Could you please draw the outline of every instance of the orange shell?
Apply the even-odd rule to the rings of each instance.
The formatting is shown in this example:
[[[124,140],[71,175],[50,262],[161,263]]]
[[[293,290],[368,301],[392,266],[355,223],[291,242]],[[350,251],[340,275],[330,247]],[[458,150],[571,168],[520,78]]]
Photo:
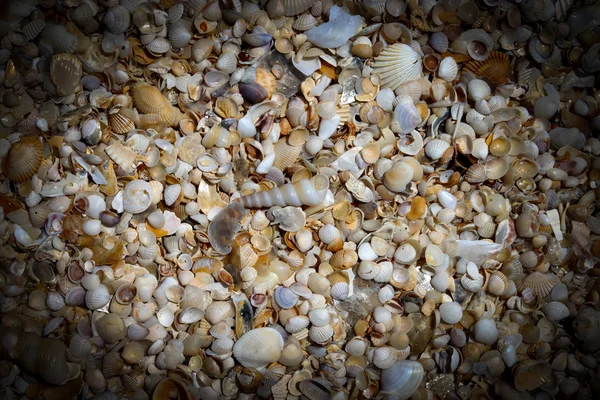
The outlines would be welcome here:
[[[19,142],[12,144],[3,162],[3,170],[5,175],[9,180],[17,183],[21,183],[33,177],[40,167],[43,159],[43,148],[38,138],[33,136],[23,136]]]
[[[497,84],[501,84],[505,82],[507,76],[510,70],[510,59],[506,54],[496,51],[492,51],[486,60],[480,61],[473,60],[467,63],[464,68],[464,71],[472,72],[476,77],[483,77]]]

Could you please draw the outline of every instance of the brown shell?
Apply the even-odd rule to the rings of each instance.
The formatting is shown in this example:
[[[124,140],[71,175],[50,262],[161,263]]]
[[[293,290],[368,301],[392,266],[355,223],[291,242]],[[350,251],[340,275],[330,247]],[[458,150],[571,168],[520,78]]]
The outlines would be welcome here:
[[[133,89],[133,98],[135,105],[141,113],[148,114],[157,114],[162,117],[165,112],[165,107],[170,109],[171,105],[162,94],[159,89],[146,83],[138,83]]]
[[[17,183],[21,183],[29,179],[35,175],[42,164],[43,156],[43,149],[42,145],[37,137],[29,136],[24,136],[20,141],[13,144],[10,148],[6,156],[3,161],[3,170],[5,175],[9,180]]]
[[[539,298],[543,298],[547,296],[551,291],[553,287],[560,283],[559,279],[553,274],[546,274],[539,272],[535,271],[525,278],[522,282],[519,288],[519,291],[523,291],[524,289],[528,288],[532,289]]]
[[[466,71],[471,72],[478,77],[483,77],[494,83],[499,84],[504,83],[510,70],[510,59],[506,54],[496,51],[492,51],[486,60],[480,61],[472,60],[466,64],[463,70]]]
[[[72,94],[75,90],[82,76],[82,64],[77,57],[71,54],[57,54],[53,56],[50,68],[50,77],[52,82],[56,87],[57,95],[64,96]]]
[[[123,134],[135,129],[135,125],[132,120],[125,116],[119,113],[113,113],[108,115],[108,120],[111,128],[114,133]]]

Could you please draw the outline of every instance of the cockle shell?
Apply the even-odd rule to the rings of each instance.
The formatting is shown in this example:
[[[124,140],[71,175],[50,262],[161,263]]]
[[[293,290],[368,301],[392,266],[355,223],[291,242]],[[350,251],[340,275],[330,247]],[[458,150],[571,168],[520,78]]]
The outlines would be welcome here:
[[[439,78],[447,82],[452,82],[457,77],[458,73],[458,66],[456,62],[452,56],[450,56],[443,59],[438,67],[437,74]]]
[[[21,183],[33,177],[41,166],[43,158],[43,148],[38,138],[31,136],[24,136],[17,142],[12,144],[3,160],[2,168],[3,172],[8,179],[17,183]]]
[[[277,330],[270,328],[257,328],[243,335],[235,344],[233,350],[233,355],[240,364],[247,368],[252,368],[261,369],[273,362],[277,361],[280,357],[284,346],[284,342],[282,337]]]
[[[112,33],[117,34],[122,33],[128,28],[130,21],[130,14],[128,10],[123,6],[118,5],[109,9],[104,16],[103,21],[106,26]]]

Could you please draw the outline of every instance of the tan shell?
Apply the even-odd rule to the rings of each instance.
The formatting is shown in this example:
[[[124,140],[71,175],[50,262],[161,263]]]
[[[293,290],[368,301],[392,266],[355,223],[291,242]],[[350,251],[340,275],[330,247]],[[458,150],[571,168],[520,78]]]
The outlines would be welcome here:
[[[558,284],[559,280],[557,276],[553,274],[545,274],[540,272],[534,271],[528,276],[523,280],[519,288],[520,292],[526,288],[531,288],[539,298],[544,298],[551,292],[552,288]]]
[[[33,177],[41,166],[43,158],[43,149],[42,145],[37,137],[29,136],[25,136],[11,146],[3,162],[2,168],[3,172],[9,180],[17,183],[21,183]]]
[[[55,85],[57,93],[61,96],[66,96],[72,94],[75,90],[81,78],[82,72],[82,64],[77,57],[71,54],[57,54],[53,56],[50,68],[50,77],[53,84]]]

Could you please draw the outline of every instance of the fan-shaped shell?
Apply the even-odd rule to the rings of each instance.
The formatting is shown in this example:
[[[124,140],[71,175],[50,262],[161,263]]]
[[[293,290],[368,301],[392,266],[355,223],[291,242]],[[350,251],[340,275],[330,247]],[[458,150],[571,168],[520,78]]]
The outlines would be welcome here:
[[[381,83],[383,88],[390,88],[394,90],[404,83],[421,77],[422,65],[422,58],[409,46],[401,43],[397,43],[383,50],[378,57],[376,57],[373,63],[373,72],[377,74],[381,77]]]
[[[233,355],[238,362],[243,366],[247,368],[252,368],[261,369],[273,362],[277,361],[280,357],[284,346],[284,342],[282,337],[278,331],[272,328],[258,328],[250,331],[242,336],[235,344],[233,350]]]
[[[440,63],[438,67],[437,74],[439,78],[447,82],[452,82],[457,77],[458,73],[458,64],[452,56],[448,56],[443,59]]]
[[[534,270],[531,274],[524,278],[519,287],[520,292],[526,288],[529,288],[533,290],[536,295],[540,298],[546,297],[551,291],[553,287],[559,283],[559,279],[554,274],[550,273],[545,274]]]
[[[488,292],[492,293],[493,295],[500,296],[504,294],[508,288],[508,279],[502,272],[496,271],[489,277],[488,283],[488,287],[487,285]]]
[[[381,376],[381,391],[385,394],[398,399],[408,399],[419,387],[425,376],[425,372],[421,363],[414,361],[401,360],[391,367],[382,371]]]
[[[553,321],[561,321],[569,316],[569,310],[567,306],[561,302],[557,301],[552,301],[547,304],[544,308],[544,312],[549,319]]]
[[[29,136],[24,136],[17,142],[12,144],[8,152],[4,158],[2,168],[5,175],[9,180],[17,183],[21,183],[29,179],[35,175],[40,167],[43,159],[43,149],[42,145],[37,137]]]
[[[108,30],[115,34],[119,34],[124,32],[128,28],[130,21],[130,14],[128,10],[123,6],[119,5],[109,9],[104,16],[103,21],[106,26]]]
[[[471,72],[477,77],[486,79],[493,83],[500,84],[504,83],[510,70],[510,60],[508,56],[502,52],[492,51],[489,55],[487,59],[483,61],[473,60],[467,63],[462,71]]]
[[[72,94],[79,83],[82,73],[82,64],[77,57],[71,54],[56,54],[52,57],[52,61],[50,67],[50,77],[56,88],[57,93],[61,96],[66,96]]]

